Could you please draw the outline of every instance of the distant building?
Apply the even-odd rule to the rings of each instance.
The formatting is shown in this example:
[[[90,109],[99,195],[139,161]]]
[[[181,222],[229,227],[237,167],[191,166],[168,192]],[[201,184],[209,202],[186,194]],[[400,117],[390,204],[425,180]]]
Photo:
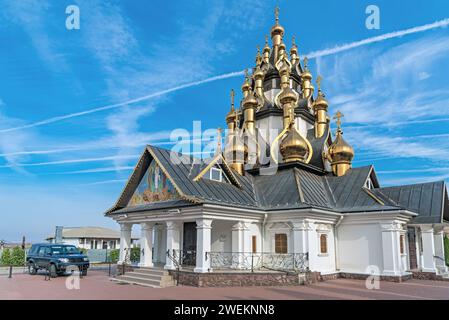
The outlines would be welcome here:
[[[88,249],[114,249],[119,247],[120,243],[120,232],[112,229],[101,227],[64,227],[62,230],[62,243],[74,245],[79,248]],[[45,239],[51,243],[55,243],[55,234],[51,234]],[[136,246],[138,241],[138,237],[132,237],[132,246]]]

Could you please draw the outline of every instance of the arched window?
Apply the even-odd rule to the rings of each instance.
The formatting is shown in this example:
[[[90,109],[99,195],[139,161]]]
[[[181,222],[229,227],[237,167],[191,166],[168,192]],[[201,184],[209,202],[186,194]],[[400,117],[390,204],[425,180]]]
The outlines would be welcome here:
[[[328,238],[326,234],[321,234],[320,237],[320,253],[323,254],[327,254],[328,252],[327,238]]]
[[[286,254],[288,250],[287,245],[287,235],[283,233],[281,234],[275,234],[275,253],[284,254]]]

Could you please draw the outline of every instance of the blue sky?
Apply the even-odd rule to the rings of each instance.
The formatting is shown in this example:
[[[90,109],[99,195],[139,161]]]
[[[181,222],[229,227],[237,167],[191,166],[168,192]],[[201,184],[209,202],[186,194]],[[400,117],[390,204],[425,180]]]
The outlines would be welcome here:
[[[273,7],[280,5],[280,21],[286,30],[285,41],[289,49],[292,35],[296,36],[301,55],[327,49],[392,32],[429,24],[449,17],[449,4],[445,1],[408,1],[406,6],[400,1],[257,1],[251,0],[179,1],[101,1],[1,0],[0,5],[0,169],[0,238],[16,242],[23,235],[36,242],[54,230],[54,226],[103,225],[117,228],[116,224],[101,214],[115,202],[146,143],[154,143],[170,148],[169,131],[178,128],[192,129],[192,121],[201,120],[203,129],[224,126],[224,117],[229,108],[229,90],[234,87],[240,100],[241,76],[201,84],[131,104],[56,121],[54,117],[69,115],[149,95],[187,83],[242,70],[253,65],[257,45],[262,45],[273,23]],[[346,139],[356,148],[355,167],[374,163],[383,186],[449,179],[449,85],[449,29],[435,29],[377,42],[315,59],[310,62],[313,73],[323,75],[323,89],[330,103],[330,113],[340,110],[345,114],[343,125]],[[65,29],[65,7],[77,4],[81,12],[81,30]],[[370,3],[380,7],[381,30],[367,30],[365,9]],[[40,125],[28,125],[43,121]]]

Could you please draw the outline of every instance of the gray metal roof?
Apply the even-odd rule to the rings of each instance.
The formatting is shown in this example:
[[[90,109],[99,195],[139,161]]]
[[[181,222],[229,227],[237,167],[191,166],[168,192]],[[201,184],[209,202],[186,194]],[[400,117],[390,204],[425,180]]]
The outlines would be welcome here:
[[[62,230],[62,237],[66,239],[69,238],[78,239],[82,238],[99,239],[120,239],[120,231],[102,227],[64,227]],[[55,235],[51,234],[47,236],[46,240],[54,239]],[[137,239],[137,237],[133,236],[132,239]]]
[[[445,215],[449,214],[448,207],[448,201],[447,190],[444,181],[437,182],[434,182],[410,185],[398,186],[381,188],[376,191],[390,199],[399,205],[420,215],[413,219],[417,223],[442,223],[443,217],[442,212],[444,211]],[[444,210],[444,206],[446,206],[446,210]]]
[[[242,177],[230,169],[222,158],[218,157],[216,164],[223,168],[231,183],[218,182],[202,178],[196,181],[193,179],[208,165],[207,161],[148,145],[117,203],[107,214],[146,211],[210,203],[268,211],[304,208],[321,208],[340,213],[351,212],[359,212],[386,211],[406,209],[420,215],[413,220],[418,223],[432,223],[441,222],[443,218],[449,221],[449,203],[447,191],[444,182],[385,188],[379,188],[376,175],[372,166],[368,166],[350,169],[344,176],[338,177],[320,170],[314,166],[297,163],[280,166],[274,174],[265,175],[256,170],[249,171]],[[180,193],[181,200],[166,201],[133,207],[126,207],[129,201],[153,158],[157,161]],[[369,189],[365,187],[368,178],[372,179],[375,189]]]

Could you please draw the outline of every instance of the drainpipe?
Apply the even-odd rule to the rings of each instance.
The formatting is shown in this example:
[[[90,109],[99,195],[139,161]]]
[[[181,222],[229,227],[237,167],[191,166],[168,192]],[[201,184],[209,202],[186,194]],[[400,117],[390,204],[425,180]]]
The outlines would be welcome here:
[[[334,238],[335,254],[335,268],[337,272],[339,269],[338,249],[338,227],[341,223],[344,217],[345,216],[341,215],[338,221],[335,226]]]
[[[266,214],[265,212],[264,217],[262,225],[262,244],[261,248],[262,248],[261,252],[263,253],[264,252],[265,236],[265,229],[267,217],[267,212]]]

